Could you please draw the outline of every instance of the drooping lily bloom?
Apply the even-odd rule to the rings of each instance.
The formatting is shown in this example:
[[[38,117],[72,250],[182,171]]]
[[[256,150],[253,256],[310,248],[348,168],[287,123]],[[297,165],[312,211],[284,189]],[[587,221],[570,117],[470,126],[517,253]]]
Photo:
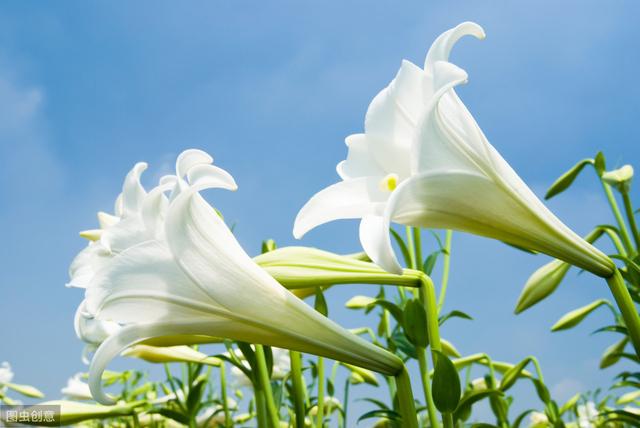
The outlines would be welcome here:
[[[90,368],[89,383],[94,399],[105,404],[112,401],[101,389],[101,374],[110,360],[132,345],[158,337],[211,336],[264,344],[316,354],[390,374],[396,374],[403,366],[397,357],[361,339],[319,314],[284,288],[245,253],[216,210],[198,192],[207,188],[236,189],[235,181],[227,172],[213,165],[211,157],[200,150],[187,150],[178,157],[175,176],[162,177],[159,185],[147,193],[140,184],[140,173],[147,165],[139,163],[126,178],[119,204],[120,218],[95,234],[100,251],[99,256],[86,256],[90,262],[74,263],[82,269],[72,269],[72,284],[81,284],[86,290],[83,311],[87,319],[117,323],[121,328],[106,338],[95,352]],[[80,270],[87,275],[73,275]]]
[[[341,181],[315,194],[300,211],[295,221],[294,234],[298,239],[318,225],[337,219],[360,218],[360,240],[370,258],[389,272],[400,273],[401,269],[392,249],[388,229],[391,222],[418,227],[453,229],[501,240],[514,245],[545,253],[605,277],[612,275],[614,265],[606,256],[579,237],[550,212],[491,145],[454,90],[456,86],[467,82],[467,72],[449,62],[449,54],[455,43],[466,34],[484,39],[484,31],[478,24],[467,22],[445,32],[436,39],[426,57],[424,69],[404,60],[394,80],[372,100],[366,115],[364,133],[347,136],[348,157],[336,166]]]
[[[61,392],[66,398],[76,400],[92,400],[92,396],[88,384],[82,380],[82,373],[78,373],[72,377],[68,379],[67,385],[63,388],[62,388]]]

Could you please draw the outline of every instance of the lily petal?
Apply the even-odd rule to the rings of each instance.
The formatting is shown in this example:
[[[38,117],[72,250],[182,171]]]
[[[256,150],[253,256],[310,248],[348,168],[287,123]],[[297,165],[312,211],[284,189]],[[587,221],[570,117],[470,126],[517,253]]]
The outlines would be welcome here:
[[[382,216],[369,215],[362,218],[359,231],[361,244],[364,250],[374,263],[390,273],[402,275],[402,268],[397,259],[391,244],[389,230],[390,222],[388,217]]]
[[[366,215],[382,214],[388,194],[381,191],[379,187],[382,177],[362,177],[333,184],[314,195],[304,206],[298,214],[295,221],[293,234],[298,239],[317,226],[337,219],[360,218]]]
[[[473,22],[464,22],[449,30],[441,34],[433,43],[429,50],[425,60],[425,70],[429,71],[434,64],[438,61],[448,61],[451,50],[458,40],[467,35],[471,35],[481,40],[486,37],[484,30],[481,26]]]

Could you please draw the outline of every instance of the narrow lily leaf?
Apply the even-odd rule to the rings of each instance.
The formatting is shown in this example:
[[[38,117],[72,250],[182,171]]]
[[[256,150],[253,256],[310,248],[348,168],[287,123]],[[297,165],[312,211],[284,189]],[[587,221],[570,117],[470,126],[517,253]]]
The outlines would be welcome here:
[[[453,318],[460,318],[469,320],[473,320],[473,318],[469,315],[461,311],[457,310],[454,310],[444,315],[439,318],[439,325],[443,325],[448,319]]]
[[[502,380],[500,381],[500,385],[499,389],[504,392],[505,392],[515,384],[525,367],[533,360],[529,357],[524,359],[519,363],[515,366],[504,373]]]
[[[399,422],[401,419],[401,415],[393,410],[387,409],[377,409],[379,410],[374,410],[367,412],[358,418],[358,423],[364,420],[374,418],[383,418]]]
[[[460,401],[455,411],[453,416],[455,421],[461,418],[462,415],[470,412],[472,405],[484,399],[493,395],[501,396],[504,394],[498,390],[486,389],[484,390],[476,390],[465,394]]]
[[[525,417],[535,411],[534,409],[529,409],[525,411],[524,411],[517,416],[513,423],[512,428],[519,428],[521,424]]]
[[[545,195],[545,199],[549,199],[567,189],[573,182],[584,168],[585,166],[594,164],[594,159],[583,159],[576,164],[556,180],[550,187]]]
[[[637,391],[633,391],[623,394],[616,402],[616,404],[621,405],[628,404],[640,399],[640,390],[635,390]]]
[[[427,274],[427,275],[431,275],[437,261],[437,259],[441,251],[437,251],[432,253],[425,259],[425,260],[422,267],[423,272]]]
[[[551,331],[557,331],[569,329],[576,326],[583,320],[592,312],[600,306],[610,304],[606,299],[599,299],[589,304],[569,312],[563,316],[552,326]]]
[[[566,402],[562,406],[559,411],[560,416],[561,416],[569,410],[573,408],[581,397],[583,395],[579,393],[578,393],[573,396]]]
[[[544,383],[537,379],[531,379],[533,383],[536,390],[538,396],[543,403],[548,404],[551,400],[551,396],[548,389]]]
[[[596,156],[594,160],[594,166],[599,176],[602,176],[606,170],[606,160],[604,154],[600,151],[599,151]]]
[[[455,411],[461,399],[461,389],[459,376],[456,368],[449,358],[441,352],[435,350],[433,353],[436,358],[435,365],[435,369],[432,382],[433,397],[436,408],[443,413],[451,413]]]
[[[443,353],[449,357],[454,358],[459,358],[462,356],[461,355],[454,345],[450,342],[446,340],[441,338],[440,340],[442,348]]]
[[[406,304],[403,316],[404,320],[404,329],[408,339],[415,345],[419,347],[426,348],[428,345],[428,340],[426,318],[426,312],[421,302],[417,299],[413,299]]]
[[[314,309],[325,317],[328,316],[328,306],[325,298],[321,288],[319,286],[316,290],[314,306]]]
[[[392,235],[396,243],[400,249],[404,260],[406,265],[409,266],[411,261],[411,258],[410,253],[406,244],[400,234],[392,228],[390,228],[391,235]]]
[[[11,383],[6,383],[4,386],[17,392],[25,396],[33,398],[43,398],[44,394],[36,388],[32,386],[28,385],[15,384]]]
[[[620,360],[623,355],[624,349],[629,341],[628,337],[624,337],[624,338],[607,348],[603,354],[600,361],[599,367],[602,369],[609,367],[615,364]]]

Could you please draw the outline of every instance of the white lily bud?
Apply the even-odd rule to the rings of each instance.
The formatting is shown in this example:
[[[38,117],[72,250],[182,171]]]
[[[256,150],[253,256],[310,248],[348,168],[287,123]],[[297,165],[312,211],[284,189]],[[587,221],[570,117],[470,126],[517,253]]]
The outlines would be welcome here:
[[[624,192],[628,192],[633,177],[634,171],[632,165],[625,165],[618,169],[606,172],[602,175],[602,179],[611,186],[616,187],[619,191]]]

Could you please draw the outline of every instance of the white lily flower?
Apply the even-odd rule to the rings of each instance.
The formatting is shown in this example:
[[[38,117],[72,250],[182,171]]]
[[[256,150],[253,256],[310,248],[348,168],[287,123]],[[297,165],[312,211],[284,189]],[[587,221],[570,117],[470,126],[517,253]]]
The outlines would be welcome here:
[[[66,387],[62,388],[61,392],[65,397],[69,399],[80,400],[93,400],[91,392],[88,384],[82,380],[82,373],[78,373],[70,378],[68,380]]]
[[[598,416],[598,411],[596,407],[594,402],[590,401],[585,404],[582,404],[577,407],[578,419],[578,424],[580,428],[592,428],[595,426],[593,422],[595,421]]]
[[[372,260],[388,271],[399,274],[401,269],[392,248],[388,230],[391,221],[409,226],[453,229],[501,240],[511,244],[551,255],[602,276],[611,276],[614,266],[607,257],[573,232],[549,211],[487,140],[483,133],[454,90],[456,86],[467,82],[467,72],[448,62],[450,50],[462,36],[471,35],[482,40],[485,36],[483,29],[475,23],[466,22],[440,35],[430,48],[423,68],[404,60],[394,80],[372,100],[366,115],[364,133],[347,136],[348,155],[346,160],[337,165],[337,171],[342,180],[315,194],[300,211],[295,221],[294,234],[298,239],[318,225],[338,219],[361,218],[360,239],[364,249]]]
[[[529,428],[537,428],[544,427],[548,426],[549,422],[549,420],[546,414],[541,412],[535,411],[533,411],[529,416]]]
[[[95,353],[90,368],[89,384],[95,399],[103,404],[113,402],[102,390],[100,378],[108,363],[125,349],[143,341],[163,336],[197,335],[220,337],[293,349],[367,367],[386,374],[395,374],[402,369],[402,362],[395,356],[359,338],[318,313],[285,289],[246,254],[214,208],[198,192],[207,188],[236,189],[235,180],[225,171],[212,165],[213,158],[200,150],[187,150],[178,157],[175,176],[163,177],[157,187],[147,193],[140,184],[139,177],[146,164],[138,164],[127,177],[116,213],[120,219],[102,230],[98,242],[109,255],[78,264],[89,266],[81,284],[86,290],[83,310],[91,319],[116,323],[122,327],[105,339]]]
[[[3,386],[11,382],[14,376],[14,372],[13,372],[10,364],[6,361],[4,361],[0,366],[0,388],[5,387]]]

